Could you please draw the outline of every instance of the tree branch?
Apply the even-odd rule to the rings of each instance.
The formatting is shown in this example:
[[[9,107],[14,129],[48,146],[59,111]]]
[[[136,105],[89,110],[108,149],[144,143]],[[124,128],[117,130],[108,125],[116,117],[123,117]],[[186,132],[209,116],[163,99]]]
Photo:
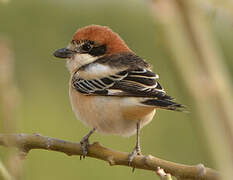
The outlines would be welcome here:
[[[70,142],[54,138],[47,137],[36,134],[31,135],[27,134],[0,134],[0,145],[8,147],[17,147],[23,154],[28,152],[33,149],[42,149],[60,152],[62,152],[68,155],[82,155],[82,146],[78,143]],[[162,168],[165,172],[170,174],[180,179],[192,179],[219,180],[219,173],[212,169],[206,168],[202,165],[190,166],[167,161],[149,155],[147,156],[139,156],[135,157],[131,164],[131,166],[136,168],[148,170],[156,171],[158,167]],[[125,152],[121,152],[110,149],[102,146],[97,142],[96,142],[88,146],[88,152],[87,156],[99,159],[106,161],[111,165],[121,165],[128,166],[128,158],[129,154]]]

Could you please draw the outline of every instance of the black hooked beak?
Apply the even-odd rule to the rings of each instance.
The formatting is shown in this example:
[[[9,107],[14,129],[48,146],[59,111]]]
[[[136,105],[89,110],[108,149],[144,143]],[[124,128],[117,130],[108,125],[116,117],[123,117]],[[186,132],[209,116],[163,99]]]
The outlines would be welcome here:
[[[75,53],[75,51],[70,50],[67,48],[64,48],[56,50],[53,54],[55,57],[62,58],[71,58]]]

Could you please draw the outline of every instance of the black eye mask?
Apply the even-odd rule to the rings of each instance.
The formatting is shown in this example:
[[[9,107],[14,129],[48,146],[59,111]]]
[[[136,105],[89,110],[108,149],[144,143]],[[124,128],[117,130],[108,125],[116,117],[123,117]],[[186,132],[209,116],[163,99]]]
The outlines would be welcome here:
[[[90,43],[86,43],[82,45],[81,49],[85,52],[89,52],[93,47]]]
[[[93,56],[99,56],[104,55],[107,51],[107,46],[105,45],[100,45],[102,46],[92,47],[88,53]]]

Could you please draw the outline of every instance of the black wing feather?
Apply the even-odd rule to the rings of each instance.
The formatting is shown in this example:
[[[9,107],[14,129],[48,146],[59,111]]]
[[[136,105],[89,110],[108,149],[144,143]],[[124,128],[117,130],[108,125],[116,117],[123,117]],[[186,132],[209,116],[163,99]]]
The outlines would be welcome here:
[[[120,96],[143,97],[155,97],[160,98],[171,99],[171,97],[167,96],[165,92],[159,83],[157,81],[158,77],[159,76],[148,70],[139,68],[137,68],[139,69],[122,71],[114,75],[110,75],[110,76],[99,79],[97,79],[85,80],[76,76],[73,77],[72,83],[75,89],[80,92],[83,93],[91,95],[95,95],[116,96]],[[112,93],[111,94],[112,90],[120,90],[116,92],[118,93]]]
[[[143,104],[151,106],[159,107],[163,109],[171,110],[176,111],[184,111],[185,107],[181,104],[177,103],[167,99],[147,99],[147,100],[140,102]]]

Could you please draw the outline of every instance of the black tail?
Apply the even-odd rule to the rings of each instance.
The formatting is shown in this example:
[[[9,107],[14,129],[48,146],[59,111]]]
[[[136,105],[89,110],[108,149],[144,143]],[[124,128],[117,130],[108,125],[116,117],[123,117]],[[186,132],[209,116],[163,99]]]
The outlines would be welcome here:
[[[151,106],[153,106],[164,109],[176,111],[185,111],[185,106],[181,104],[174,102],[170,99],[148,99],[140,103]]]

